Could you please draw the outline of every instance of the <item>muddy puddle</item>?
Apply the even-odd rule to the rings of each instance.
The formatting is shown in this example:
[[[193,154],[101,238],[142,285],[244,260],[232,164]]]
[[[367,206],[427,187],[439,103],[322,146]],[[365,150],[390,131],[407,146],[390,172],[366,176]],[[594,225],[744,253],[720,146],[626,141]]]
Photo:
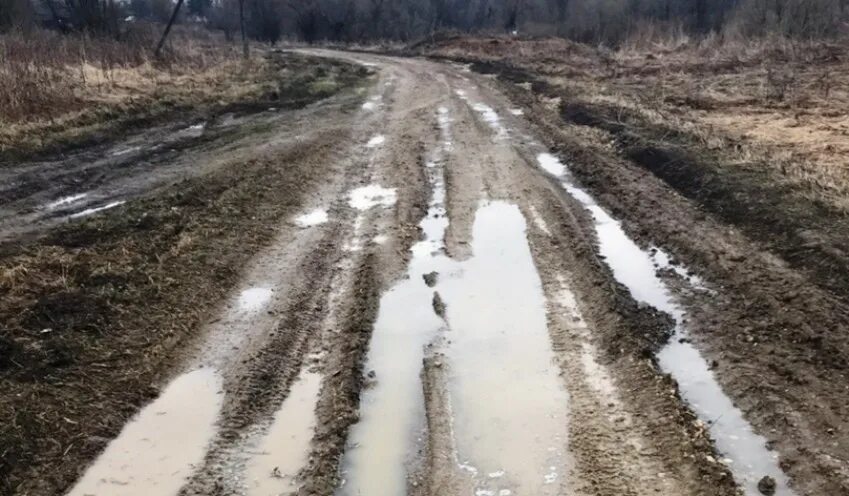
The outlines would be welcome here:
[[[223,400],[220,378],[213,369],[203,368],[184,374],[171,382],[157,399],[142,410],[107,447],[67,495],[72,496],[143,496],[154,495],[161,496],[176,495],[186,480],[203,460],[207,447],[215,432],[215,425]]]
[[[49,210],[52,210],[64,207],[80,201],[87,197],[89,193],[82,193],[63,197],[46,205],[45,208]]]
[[[376,206],[389,207],[395,204],[397,197],[396,190],[391,188],[385,188],[377,184],[373,184],[354,189],[349,194],[349,206],[361,211],[369,209]]]
[[[685,311],[676,301],[672,291],[657,273],[657,268],[670,268],[670,257],[656,248],[651,251],[643,250],[625,233],[619,222],[602,209],[588,193],[573,183],[565,166],[551,154],[540,154],[537,159],[540,167],[561,180],[563,188],[589,211],[594,220],[601,254],[619,282],[628,288],[635,300],[652,306],[669,314],[675,322],[675,333],[657,355],[661,368],[678,382],[681,394],[693,410],[708,427],[719,451],[725,458],[719,462],[726,463],[747,495],[759,495],[758,482],[765,476],[772,477],[778,485],[775,494],[786,496],[794,494],[788,487],[788,479],[778,465],[778,454],[767,449],[765,438],[755,433],[738,409],[722,390],[703,356],[686,338]],[[684,267],[676,267],[675,271],[693,284],[701,285],[702,281],[690,275]]]
[[[547,328],[545,298],[526,238],[526,221],[517,206],[498,201],[484,203],[477,211],[473,227],[472,257],[458,265],[459,277],[441,279],[436,288],[445,300],[450,331],[445,352],[449,369],[448,388],[452,405],[456,450],[461,470],[474,479],[475,494],[482,496],[520,494],[551,495],[562,494],[562,483],[566,470],[564,449],[567,439],[568,394],[558,376]]]
[[[239,295],[237,303],[238,310],[241,312],[248,313],[255,312],[261,309],[269,303],[273,294],[273,289],[262,287],[256,287],[243,290]]]
[[[482,103],[479,102],[471,104],[472,109],[479,114],[484,123],[488,125],[495,133],[495,139],[501,139],[506,138],[508,134],[507,129],[502,124],[501,119],[497,112],[491,107]],[[461,99],[469,102],[466,92],[460,93],[458,89],[458,95],[461,95]]]
[[[458,263],[444,253],[444,235],[449,222],[444,205],[445,193],[442,160],[451,149],[449,110],[440,107],[437,117],[443,142],[426,165],[432,193],[428,211],[420,226],[425,236],[413,246],[407,276],[382,296],[366,363],[368,387],[362,392],[360,420],[352,428],[342,467],[343,483],[337,495],[401,496],[407,492],[408,475],[417,469],[425,435],[425,410],[421,374],[425,348],[437,346],[445,358],[446,382],[451,412],[442,412],[452,427],[451,449],[456,477],[467,481],[478,496],[522,494],[559,495],[566,466],[563,450],[567,434],[568,395],[558,378],[547,331],[545,303],[540,280],[534,267],[525,234],[526,223],[517,206],[502,202],[482,202],[473,224],[473,257]]]
[[[406,278],[391,288],[382,296],[366,362],[368,388],[361,394],[360,421],[352,427],[342,465],[343,483],[337,492],[339,496],[379,495],[394,496],[405,494],[407,474],[424,421],[424,408],[420,378],[424,348],[445,324],[432,307],[433,291],[424,281],[424,274],[450,271],[451,262],[442,252],[444,236],[448,223],[443,202],[445,194],[441,165],[437,157],[426,165],[432,194],[427,214],[420,224],[425,237],[411,248],[412,255]],[[395,200],[394,191],[372,185],[353,191],[350,197],[350,206],[361,209]],[[447,126],[447,119],[440,124]]]
[[[294,221],[297,226],[304,228],[323,224],[330,220],[326,209],[319,208],[296,217]]]
[[[385,143],[386,140],[385,136],[381,135],[377,135],[373,137],[366,143],[367,148],[375,148],[381,146]]]
[[[293,386],[280,409],[275,415],[272,425],[246,465],[246,484],[248,496],[288,495],[297,492],[300,485],[297,476],[307,463],[312,435],[315,429],[316,421],[315,409],[320,389],[322,376],[317,373],[304,371]]]
[[[70,215],[69,217],[73,219],[84,217],[103,211],[107,210],[123,205],[126,201],[115,201],[102,206],[98,207],[89,208],[79,212]]]
[[[383,104],[383,99],[382,95],[376,95],[371,97],[362,105],[362,109],[368,111],[374,111],[380,108]]]

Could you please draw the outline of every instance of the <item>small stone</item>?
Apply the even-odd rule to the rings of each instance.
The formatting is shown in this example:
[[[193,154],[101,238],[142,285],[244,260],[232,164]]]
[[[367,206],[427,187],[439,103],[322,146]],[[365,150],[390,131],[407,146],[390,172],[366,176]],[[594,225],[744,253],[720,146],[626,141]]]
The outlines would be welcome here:
[[[446,305],[441,298],[438,292],[434,292],[432,303],[433,308],[436,314],[440,317],[445,318]]]
[[[776,482],[772,477],[768,476],[764,476],[758,483],[757,487],[760,492],[766,496],[771,496],[775,494],[776,488]]]
[[[436,285],[438,278],[438,272],[435,271],[422,275],[424,281],[428,287],[433,287]]]

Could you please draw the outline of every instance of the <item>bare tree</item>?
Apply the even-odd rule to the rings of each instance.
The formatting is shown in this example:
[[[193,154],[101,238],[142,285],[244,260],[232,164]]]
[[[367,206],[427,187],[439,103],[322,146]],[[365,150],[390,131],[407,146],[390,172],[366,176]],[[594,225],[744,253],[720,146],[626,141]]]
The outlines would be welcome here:
[[[174,23],[177,17],[184,0],[178,0],[175,6],[172,14],[169,20],[161,38],[156,48],[154,53],[156,57],[160,56],[163,47]]]

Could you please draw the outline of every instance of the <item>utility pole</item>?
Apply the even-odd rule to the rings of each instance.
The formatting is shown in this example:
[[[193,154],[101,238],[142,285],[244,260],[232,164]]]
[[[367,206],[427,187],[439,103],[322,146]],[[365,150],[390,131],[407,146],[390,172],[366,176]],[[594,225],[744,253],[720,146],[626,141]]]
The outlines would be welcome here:
[[[184,0],[178,0],[173,11],[165,30],[156,48],[154,53],[157,58],[159,57],[167,37],[170,32],[171,28],[177,17]]]
[[[248,60],[249,57],[249,50],[246,32],[244,13],[244,4],[245,0],[239,0],[239,7],[240,25],[241,33],[243,48],[243,57]]]

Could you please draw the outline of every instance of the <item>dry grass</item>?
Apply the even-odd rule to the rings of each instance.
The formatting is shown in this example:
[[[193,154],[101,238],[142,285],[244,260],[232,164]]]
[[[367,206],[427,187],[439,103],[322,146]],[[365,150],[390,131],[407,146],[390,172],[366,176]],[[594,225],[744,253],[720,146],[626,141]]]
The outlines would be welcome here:
[[[536,75],[575,101],[604,105],[637,115],[650,124],[685,132],[707,149],[725,153],[731,165],[766,167],[781,181],[795,186],[849,214],[849,75],[848,42],[810,42],[775,37],[756,39],[715,36],[697,40],[673,30],[653,31],[647,28],[634,36],[615,51],[583,45],[561,39],[455,38],[425,49],[429,54],[506,63]]]
[[[15,148],[36,149],[54,139],[67,140],[67,135],[84,134],[103,124],[138,113],[148,114],[183,104],[242,96],[258,89],[247,73],[259,73],[257,66],[245,71],[237,47],[227,44],[205,30],[183,28],[173,31],[165,58],[157,60],[151,55],[160,27],[140,24],[135,26],[119,41],[82,35],[62,35],[48,30],[0,35],[0,152]],[[262,64],[261,59],[252,59],[251,64]]]

